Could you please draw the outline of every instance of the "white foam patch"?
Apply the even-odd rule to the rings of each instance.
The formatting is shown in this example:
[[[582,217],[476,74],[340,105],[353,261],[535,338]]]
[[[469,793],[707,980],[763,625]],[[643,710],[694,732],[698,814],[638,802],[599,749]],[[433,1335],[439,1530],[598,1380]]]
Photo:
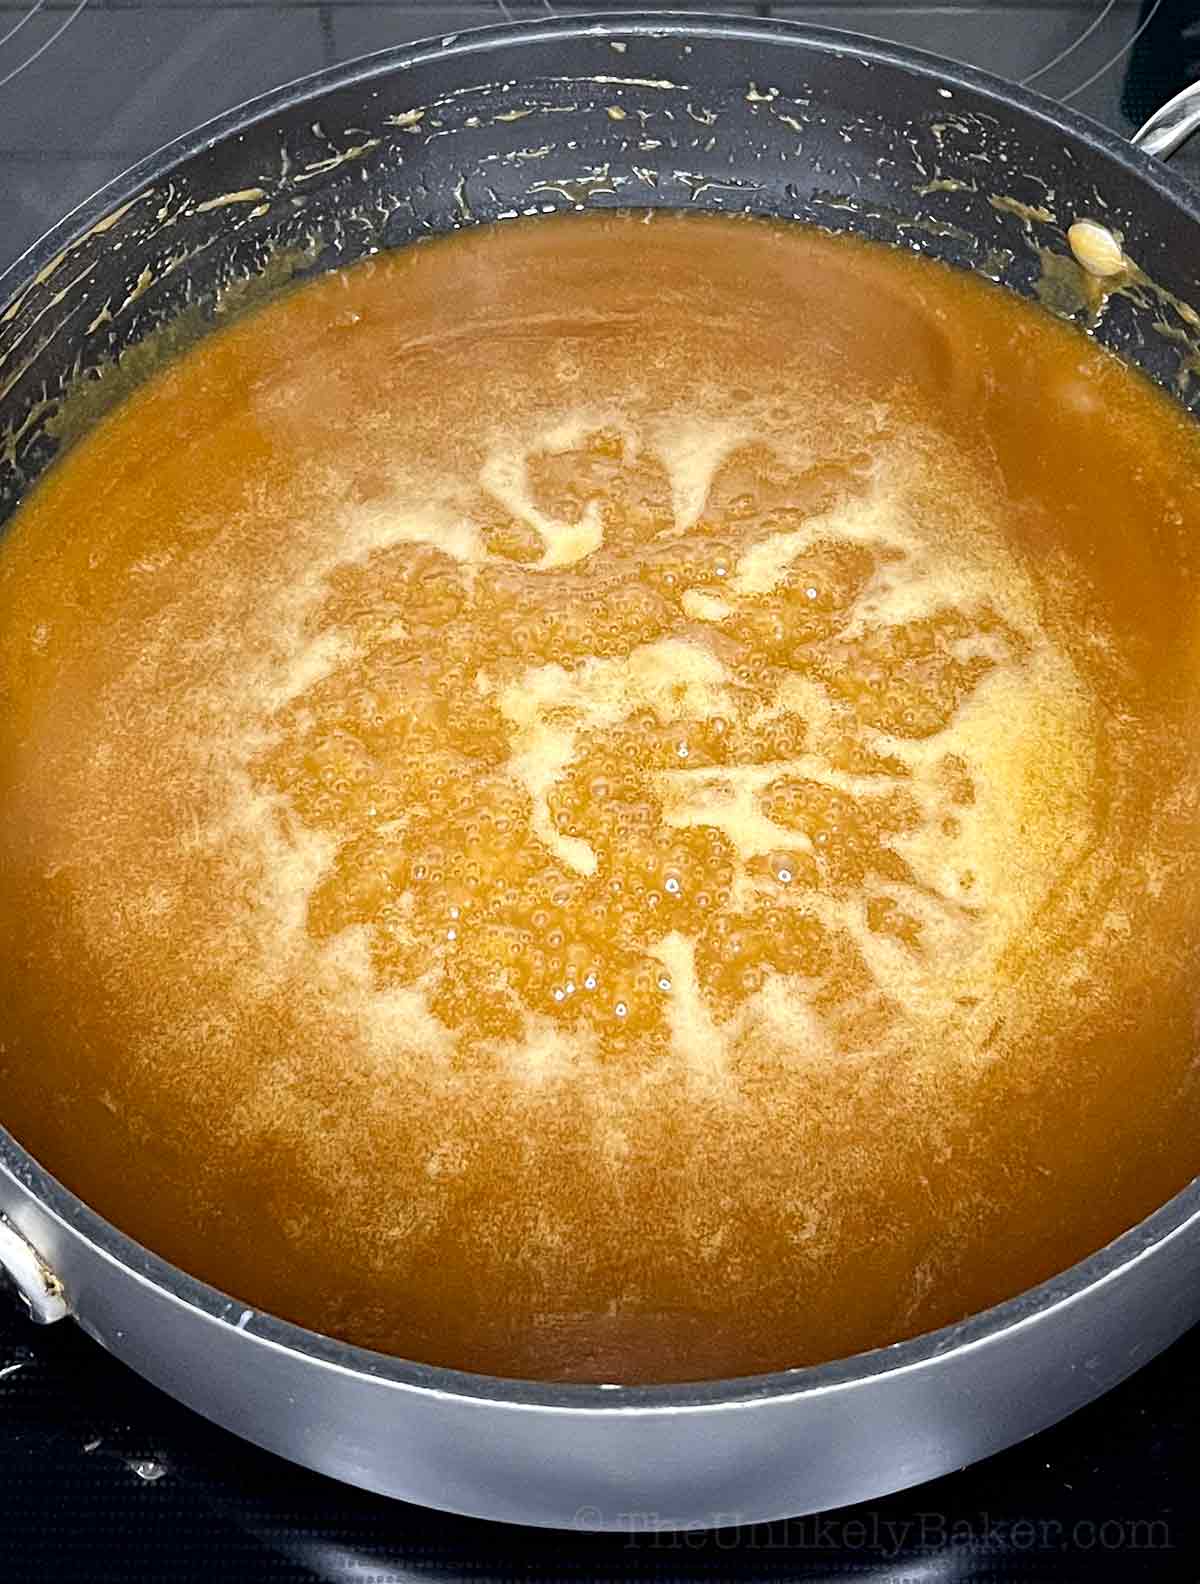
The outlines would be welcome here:
[[[516,519],[537,531],[545,546],[537,565],[542,571],[572,565],[598,550],[604,543],[600,501],[588,500],[580,518],[574,522],[562,521],[541,511],[532,496],[528,476],[528,459],[533,451],[562,452],[579,443],[600,425],[581,416],[543,432],[523,445],[501,444],[493,448],[480,469],[481,486]]]
[[[508,763],[508,771],[528,792],[532,802],[531,825],[534,833],[546,848],[576,873],[587,876],[594,874],[598,865],[596,853],[584,839],[563,834],[555,826],[548,805],[549,795],[574,758],[577,729],[549,724],[535,716],[520,727],[514,752]],[[511,688],[502,699],[502,708],[511,703]]]
[[[449,1061],[455,1049],[454,1035],[429,1010],[432,976],[411,986],[381,986],[371,966],[369,933],[364,926],[351,926],[318,948],[322,994],[333,1008],[353,1026],[361,1042],[386,1066],[397,1067],[415,1060],[429,1066]]]
[[[675,531],[681,534],[692,528],[703,513],[715,477],[721,466],[738,447],[753,437],[753,430],[742,424],[721,420],[690,417],[686,419],[662,420],[652,426],[652,446],[665,466],[670,480]]]
[[[680,604],[686,615],[695,620],[716,623],[724,620],[732,614],[734,607],[723,597],[707,590],[687,590],[681,597]]]
[[[589,659],[570,672],[556,663],[529,668],[500,694],[500,710],[514,728],[509,772],[528,792],[533,802],[532,828],[545,846],[578,873],[591,876],[597,868],[596,854],[583,838],[565,836],[555,828],[548,806],[548,796],[575,758],[577,741],[583,732],[618,724],[639,708],[651,708],[662,722],[698,720],[729,713],[733,707],[724,666],[710,651],[688,640],[667,639],[639,647],[621,659]]]
[[[728,586],[734,596],[750,596],[770,593],[781,583],[798,557],[823,540],[847,541],[867,546],[882,546],[912,556],[923,548],[917,530],[907,521],[908,512],[902,487],[890,479],[880,480],[878,469],[874,485],[863,498],[847,498],[823,513],[812,516],[802,527],[767,535],[740,556]]]
[[[202,846],[218,856],[242,905],[231,908],[229,946],[237,945],[239,978],[259,996],[279,985],[310,950],[307,928],[309,898],[328,872],[340,844],[335,833],[312,829],[293,817],[283,796],[258,789],[245,769],[231,762],[219,767],[209,758],[208,770],[222,789],[218,813],[205,827]],[[216,919],[215,949],[228,927]],[[246,955],[246,941],[253,941],[252,955]]]
[[[812,988],[796,976],[774,975],[769,977],[748,1008],[755,1038],[770,1040],[773,1047],[785,1052],[790,1063],[800,1068],[829,1066],[845,1058],[827,1018],[817,1011],[813,1004]]]
[[[679,828],[706,826],[723,831],[743,861],[781,849],[812,849],[810,839],[802,833],[774,823],[761,809],[760,794],[772,783],[788,773],[803,773],[803,765],[816,763],[810,758],[766,765],[750,765],[661,772],[658,778],[666,824]]]
[[[946,897],[968,896],[978,915],[971,927],[980,944],[973,960],[959,961],[958,972],[976,981],[958,992],[980,992],[994,977],[999,956],[1010,942],[1032,937],[1036,917],[1057,885],[1069,877],[1076,862],[1104,837],[1095,803],[1097,714],[1068,660],[1044,642],[1025,660],[985,677],[947,731],[921,744],[891,742],[888,747],[912,766],[915,788],[931,801],[930,780],[939,751],[957,753],[974,771],[975,799],[970,805],[953,809],[961,833],[950,837],[930,815],[918,830],[896,836],[894,843],[929,889]],[[964,873],[973,877],[969,888],[960,886]]]
[[[673,1053],[687,1079],[708,1089],[727,1089],[728,1033],[719,1029],[707,1005],[696,969],[696,942],[676,930],[662,938],[654,948],[654,954],[669,975],[671,986],[667,1015]]]
[[[346,634],[335,630],[325,630],[308,642],[298,641],[293,658],[288,659],[273,683],[264,682],[264,700],[271,714],[309,690],[340,666],[345,664],[353,657],[354,647]]]
[[[528,458],[536,453],[561,454],[581,445],[598,432],[621,437],[629,461],[636,461],[645,443],[665,468],[670,482],[674,521],[673,532],[681,535],[694,525],[704,509],[714,477],[729,455],[750,437],[751,430],[725,420],[687,418],[663,419],[648,425],[645,437],[621,409],[594,408],[576,413],[515,440],[511,435],[494,441],[480,471],[481,487],[519,521],[539,533],[545,547],[537,565],[542,571],[576,564],[604,546],[601,502],[588,500],[579,519],[569,523],[544,513],[533,500],[528,477]]]
[[[549,1018],[534,1013],[524,1016],[521,1035],[514,1040],[485,1041],[482,1048],[489,1057],[500,1063],[507,1076],[523,1090],[576,1080],[589,1068],[594,1068],[598,1054],[598,1041],[590,1029],[577,1029],[565,1040],[561,1028]]]
[[[373,554],[403,544],[425,544],[437,549],[462,564],[478,564],[487,558],[478,526],[449,499],[440,501],[428,492],[418,496],[414,483],[397,477],[391,492],[379,501],[345,510],[337,520],[335,536],[325,544],[326,553],[312,570],[314,580],[323,580],[339,565],[363,563]]]

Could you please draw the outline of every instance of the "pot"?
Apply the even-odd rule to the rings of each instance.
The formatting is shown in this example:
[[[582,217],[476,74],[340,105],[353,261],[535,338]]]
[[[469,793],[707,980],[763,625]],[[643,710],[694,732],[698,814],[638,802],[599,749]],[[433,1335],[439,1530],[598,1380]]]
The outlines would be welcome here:
[[[930,253],[1087,322],[1093,334],[1187,403],[1197,398],[1198,324],[1187,303],[1200,250],[1200,198],[1149,155],[1063,107],[974,70],[848,34],[756,20],[659,14],[497,27],[385,52],[292,85],[227,114],[139,164],[60,224],[0,281],[0,518],[4,520],[61,447],[154,362],[276,284],[468,224],[593,205],[666,206],[783,215]],[[643,1387],[560,1385],[487,1378],[369,1353],[257,1312],[171,1266],[100,1218],[0,1129],[0,1260],[39,1321],[67,1316],[149,1380],[216,1422],[285,1457],[364,1488],[451,1511],[529,1524],[608,1530],[759,1522],[871,1498],[936,1476],[1036,1432],[1115,1384],[1200,1318],[1200,1180],[1091,1258],[1015,1299],[932,1334],[830,1364],[735,1380]],[[1112,227],[1139,268],[1127,290],[1098,295],[1070,257],[1064,231],[1081,216]],[[1189,91],[1144,129],[1147,146],[1166,153],[1200,117]]]

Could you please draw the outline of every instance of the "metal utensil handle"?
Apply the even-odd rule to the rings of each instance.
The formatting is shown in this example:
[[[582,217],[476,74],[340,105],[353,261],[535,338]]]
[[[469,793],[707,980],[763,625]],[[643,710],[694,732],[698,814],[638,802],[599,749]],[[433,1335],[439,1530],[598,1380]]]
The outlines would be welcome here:
[[[4,1216],[0,1214],[0,1272],[8,1276],[32,1319],[41,1324],[50,1324],[65,1317],[69,1310],[62,1284],[30,1243]]]
[[[1167,160],[1200,126],[1200,80],[1181,90],[1158,110],[1135,132],[1130,140],[1132,144],[1150,154]]]

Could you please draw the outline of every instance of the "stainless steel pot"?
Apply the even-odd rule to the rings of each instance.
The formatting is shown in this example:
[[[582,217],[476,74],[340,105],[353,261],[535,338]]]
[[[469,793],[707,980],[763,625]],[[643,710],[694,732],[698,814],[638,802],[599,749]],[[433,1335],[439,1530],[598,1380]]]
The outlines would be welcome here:
[[[7,515],[68,437],[123,379],[90,383],[89,374],[135,347],[172,346],[254,292],[241,283],[318,271],[431,232],[520,213],[615,202],[785,214],[931,252],[1086,318],[1085,291],[1072,294],[1065,228],[1083,215],[1115,228],[1142,275],[1091,322],[1092,332],[1190,402],[1200,361],[1189,302],[1200,248],[1200,200],[1152,158],[1070,111],[976,71],[846,34],[761,22],[665,15],[615,16],[487,30],[384,53],[299,83],[224,116],[133,169],[57,227],[0,282],[0,519]],[[486,1378],[367,1353],[256,1312],[171,1266],[100,1218],[0,1130],[0,1261],[40,1322],[72,1315],[91,1336],[167,1392],[252,1441],[347,1482],[438,1508],[530,1524],[608,1529],[758,1522],[860,1500],[931,1478],[1035,1432],[1117,1383],[1200,1316],[1200,1181],[1090,1259],[1014,1300],[937,1333],[828,1365],[733,1381],[636,1388],[550,1385]],[[1173,100],[1133,141],[1165,154],[1200,121],[1200,88]]]

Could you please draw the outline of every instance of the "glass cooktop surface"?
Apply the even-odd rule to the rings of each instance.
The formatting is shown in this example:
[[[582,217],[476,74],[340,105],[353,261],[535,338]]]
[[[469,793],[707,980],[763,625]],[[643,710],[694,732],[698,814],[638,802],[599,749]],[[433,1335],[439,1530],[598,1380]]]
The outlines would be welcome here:
[[[512,1529],[423,1511],[347,1489],[245,1445],[159,1394],[68,1324],[41,1330],[27,1321],[10,1294],[0,1287],[0,1579],[13,1582],[238,1579],[393,1584],[411,1580],[803,1580],[871,1580],[886,1584],[962,1584],[982,1580],[1193,1579],[1200,1576],[1196,1428],[1200,1413],[1200,1332],[1190,1336],[1104,1399],[1021,1446],[919,1489],[850,1510],[768,1526],[679,1533],[594,1535]],[[139,158],[212,116],[283,82],[393,44],[499,22],[604,10],[603,5],[497,0],[379,3],[375,0],[0,0],[0,269],[9,264],[67,211]],[[1200,0],[977,0],[973,3],[716,4],[675,3],[673,9],[722,11],[838,26],[935,51],[1029,85],[1127,134],[1200,72]],[[1200,182],[1200,136],[1176,157],[1177,168]]]

